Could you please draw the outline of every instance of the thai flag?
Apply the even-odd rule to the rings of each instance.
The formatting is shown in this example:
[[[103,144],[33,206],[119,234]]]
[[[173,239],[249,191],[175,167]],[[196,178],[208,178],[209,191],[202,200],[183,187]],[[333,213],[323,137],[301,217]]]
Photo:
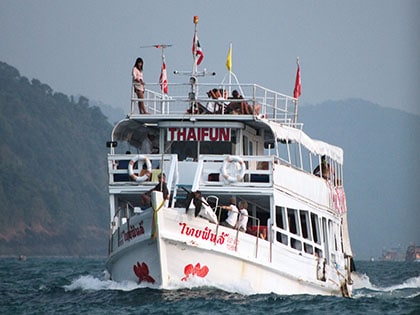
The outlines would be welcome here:
[[[197,35],[195,34],[193,38],[193,42],[192,49],[193,57],[195,51],[195,55],[196,59],[197,57],[199,58],[195,60],[197,65],[200,65],[204,57],[204,54],[200,46]]]
[[[298,64],[296,76],[295,86],[294,91],[294,98],[298,98],[301,94],[301,82],[300,69],[300,65]]]
[[[163,61],[162,65],[160,78],[159,81],[161,89],[164,94],[167,94],[168,92],[168,85],[167,76],[166,65],[164,61]]]

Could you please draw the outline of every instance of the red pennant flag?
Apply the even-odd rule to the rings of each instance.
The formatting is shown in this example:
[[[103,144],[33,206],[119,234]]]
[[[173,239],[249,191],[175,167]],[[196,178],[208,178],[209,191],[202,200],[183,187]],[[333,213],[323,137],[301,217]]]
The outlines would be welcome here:
[[[293,96],[294,94],[294,98],[298,98],[301,94],[301,81],[300,70],[300,66],[298,62],[298,66],[297,70],[295,86]]]
[[[193,38],[193,42],[192,49],[193,57],[195,51],[195,57],[199,57],[196,60],[197,65],[200,65],[204,57],[204,54],[200,46],[197,35],[195,34]]]
[[[162,65],[160,78],[159,81],[161,89],[163,92],[163,93],[167,94],[168,92],[168,85],[167,76],[166,65],[164,61],[163,61]]]

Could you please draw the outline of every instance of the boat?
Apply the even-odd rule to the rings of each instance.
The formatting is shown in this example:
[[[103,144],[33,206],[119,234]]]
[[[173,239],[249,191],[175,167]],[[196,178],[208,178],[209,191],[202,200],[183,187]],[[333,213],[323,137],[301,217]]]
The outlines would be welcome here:
[[[411,244],[413,245],[409,245],[406,252],[405,260],[407,261],[411,261],[420,262],[420,246],[419,246],[415,244]]]
[[[401,248],[397,247],[398,248],[392,248],[388,249],[384,248],[382,251],[382,253],[381,260],[386,261],[399,261],[403,260],[403,258]]]
[[[298,97],[286,95],[255,84],[241,84],[227,75],[220,83],[204,82],[212,73],[199,69],[197,42],[193,39],[193,65],[191,71],[173,71],[184,78],[185,83],[147,83],[142,100],[131,90],[130,114],[115,124],[107,144],[109,151],[107,155],[110,211],[109,250],[106,266],[112,281],[132,281],[155,289],[170,289],[195,286],[236,287],[246,288],[253,294],[275,293],[280,295],[303,294],[351,297],[354,265],[348,229],[346,198],[343,183],[343,151],[340,147],[309,137],[298,120]],[[245,230],[224,225],[232,197],[237,202],[246,201],[248,205],[248,222]],[[143,141],[152,141],[153,152],[142,152]],[[143,102],[149,114],[140,114],[137,108],[138,102]],[[165,197],[159,185],[164,177],[169,197]],[[223,94],[214,100],[209,91],[219,90]],[[209,103],[214,111],[215,103],[221,108],[216,112],[210,112]],[[240,107],[248,108],[247,112],[231,110]],[[194,17],[196,39],[198,18]],[[228,97],[235,91],[243,96]],[[151,197],[145,203],[143,196]]]

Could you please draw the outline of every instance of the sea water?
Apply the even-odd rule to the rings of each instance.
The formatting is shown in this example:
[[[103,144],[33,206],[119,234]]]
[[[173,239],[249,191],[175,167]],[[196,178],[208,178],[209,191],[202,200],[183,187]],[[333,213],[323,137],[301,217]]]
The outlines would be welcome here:
[[[180,285],[171,290],[151,289],[133,282],[116,282],[109,280],[104,268],[105,258],[41,258],[29,257],[24,260],[13,258],[0,258],[0,314],[244,314],[248,315],[259,314],[420,314],[420,263],[408,262],[356,261],[357,272],[354,276],[354,289],[352,298],[329,296],[296,295],[286,296],[271,294],[253,294],[245,284],[226,285],[222,288],[196,282]]]

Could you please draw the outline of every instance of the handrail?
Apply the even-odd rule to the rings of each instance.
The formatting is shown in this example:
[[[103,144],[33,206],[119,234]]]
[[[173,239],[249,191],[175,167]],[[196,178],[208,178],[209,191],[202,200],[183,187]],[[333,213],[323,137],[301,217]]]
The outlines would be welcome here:
[[[196,91],[192,96],[191,91],[191,84],[179,84],[173,83],[168,85],[169,91],[171,91],[171,95],[162,94],[159,84],[155,84],[148,84],[145,90],[143,99],[138,98],[133,87],[131,93],[131,106],[130,115],[135,115],[137,111],[136,103],[142,100],[144,103],[149,113],[157,115],[180,114],[186,114],[192,104],[200,104],[204,106],[209,102],[214,102],[215,100],[209,97],[206,92],[216,87],[223,90],[228,91],[235,89],[239,89],[237,84],[221,84],[223,85],[204,83],[196,83]],[[241,84],[240,87],[244,94],[242,99],[233,99],[230,97],[217,99],[218,103],[228,103],[232,101],[245,101],[255,109],[256,104],[260,106],[260,115],[274,121],[285,123],[296,123],[297,105],[295,98],[263,87],[256,84]],[[196,115],[193,111],[189,115]],[[227,115],[223,111],[220,115]]]
[[[258,243],[260,232],[260,219],[256,217],[247,214],[248,218],[254,219],[257,223],[257,231],[255,236],[256,240],[255,249],[255,258],[259,257],[258,256]],[[216,226],[216,234],[215,243],[217,238],[219,225],[220,225],[220,219],[222,210],[223,210],[222,206],[218,206],[216,207],[215,208],[215,212],[218,211],[218,222]],[[237,223],[237,226],[233,229],[236,231],[235,242],[235,251],[237,251],[238,250],[237,245],[238,247],[239,230],[239,226]],[[238,213],[238,217],[243,214]],[[243,232],[251,235],[253,235],[246,232]],[[225,210],[225,211],[229,211],[227,210]]]

